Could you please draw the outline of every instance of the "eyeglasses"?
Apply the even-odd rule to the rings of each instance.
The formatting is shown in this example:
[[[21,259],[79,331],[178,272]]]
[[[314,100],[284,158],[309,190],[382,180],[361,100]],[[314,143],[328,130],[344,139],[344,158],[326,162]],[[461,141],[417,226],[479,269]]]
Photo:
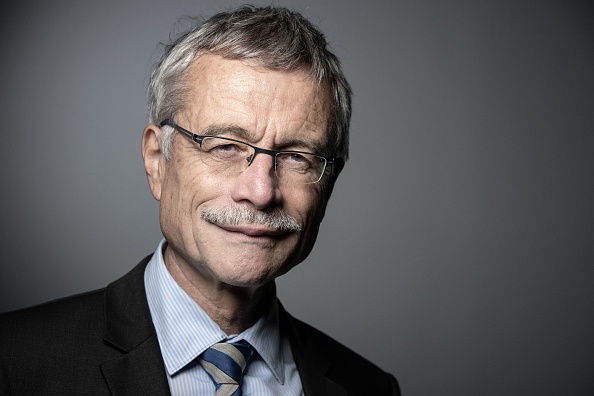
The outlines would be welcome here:
[[[310,153],[290,150],[279,151],[260,148],[245,142],[225,137],[202,135],[198,135],[176,124],[170,119],[166,119],[159,124],[160,128],[166,125],[178,131],[199,145],[202,153],[201,158],[204,163],[221,171],[236,172],[241,172],[251,165],[256,155],[260,153],[269,155],[273,157],[276,176],[286,182],[297,184],[312,184],[320,181],[327,167],[334,165],[343,160],[339,158],[330,158]]]

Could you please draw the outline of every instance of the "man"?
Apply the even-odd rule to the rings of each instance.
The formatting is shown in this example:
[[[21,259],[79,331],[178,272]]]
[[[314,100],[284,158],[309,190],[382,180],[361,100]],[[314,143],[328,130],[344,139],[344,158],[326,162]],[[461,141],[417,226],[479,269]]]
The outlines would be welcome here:
[[[324,36],[300,15],[281,8],[243,8],[214,16],[170,45],[152,74],[149,90],[150,123],[143,132],[142,153],[151,193],[160,203],[160,223],[164,238],[153,255],[146,258],[128,274],[103,289],[5,315],[0,321],[0,394],[35,394],[194,395],[198,394],[253,395],[400,394],[395,379],[334,340],[290,316],[276,299],[274,280],[305,259],[312,249],[331,191],[347,157],[350,110],[350,89],[333,54],[327,50]]]

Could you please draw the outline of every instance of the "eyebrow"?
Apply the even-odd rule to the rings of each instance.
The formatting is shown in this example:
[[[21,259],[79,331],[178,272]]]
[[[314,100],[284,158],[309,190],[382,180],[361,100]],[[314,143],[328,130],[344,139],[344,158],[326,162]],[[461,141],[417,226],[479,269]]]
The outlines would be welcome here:
[[[205,136],[219,136],[223,135],[230,136],[239,140],[244,140],[250,143],[253,141],[253,134],[246,129],[237,125],[231,124],[216,124],[206,127],[202,133]],[[275,149],[280,150],[289,147],[302,147],[307,151],[316,154],[323,152],[322,145],[317,142],[307,141],[290,138],[284,141]]]
[[[224,124],[216,124],[209,126],[204,130],[202,134],[206,136],[210,136],[231,135],[234,137],[241,138],[249,141],[252,135],[249,131],[242,127],[236,125]]]

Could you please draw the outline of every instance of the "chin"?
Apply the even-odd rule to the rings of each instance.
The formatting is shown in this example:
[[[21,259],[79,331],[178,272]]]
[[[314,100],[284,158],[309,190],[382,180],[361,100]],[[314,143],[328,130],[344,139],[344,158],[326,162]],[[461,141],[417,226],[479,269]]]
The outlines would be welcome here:
[[[288,271],[293,266],[279,266],[269,265],[265,263],[260,263],[252,261],[248,261],[247,264],[244,262],[226,268],[222,268],[218,275],[219,280],[232,286],[250,288],[257,288],[262,286],[271,282]]]

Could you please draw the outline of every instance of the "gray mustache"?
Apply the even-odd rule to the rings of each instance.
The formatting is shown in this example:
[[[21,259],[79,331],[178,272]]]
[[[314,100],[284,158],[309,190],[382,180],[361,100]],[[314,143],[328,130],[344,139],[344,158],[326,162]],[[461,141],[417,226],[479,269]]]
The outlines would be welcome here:
[[[260,225],[280,231],[292,231],[296,232],[301,231],[301,226],[296,219],[277,208],[269,212],[255,212],[244,206],[238,206],[238,207],[218,209],[216,208],[208,208],[202,211],[201,218],[207,221],[218,224],[225,225],[256,224]]]

